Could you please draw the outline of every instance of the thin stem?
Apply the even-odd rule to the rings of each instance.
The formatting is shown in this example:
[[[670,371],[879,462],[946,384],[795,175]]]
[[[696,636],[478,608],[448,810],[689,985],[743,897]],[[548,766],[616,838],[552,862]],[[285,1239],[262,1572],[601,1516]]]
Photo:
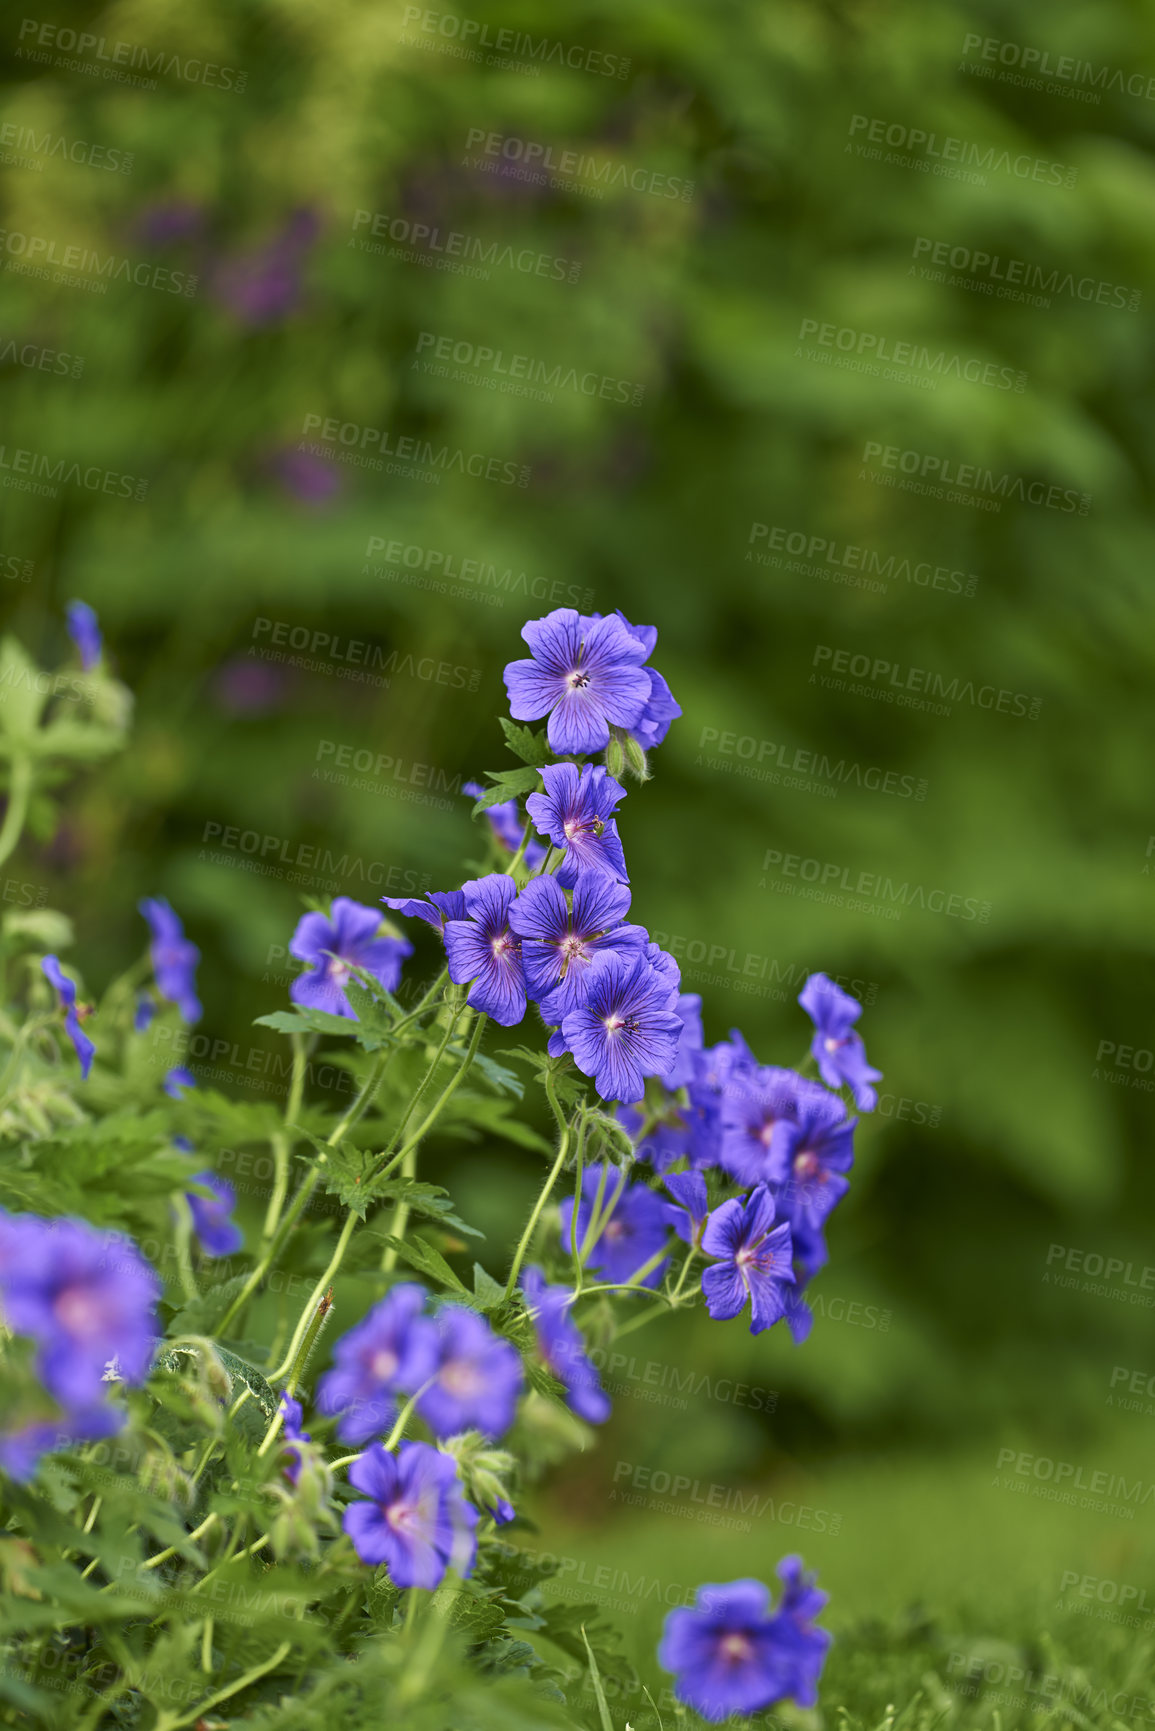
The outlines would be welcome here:
[[[274,1382],[293,1370],[292,1382],[303,1368],[307,1345],[311,1346],[331,1307],[331,1286],[343,1260],[359,1218],[354,1210],[350,1208],[335,1249],[325,1270],[319,1278],[303,1310],[284,1359],[267,1379]],[[280,1413],[274,1422],[279,1425]],[[312,1330],[312,1340],[306,1339]]]
[[[384,1439],[383,1446],[387,1452],[396,1447],[402,1438],[412,1415],[420,1399],[436,1379],[432,1376],[413,1394],[401,1409],[387,1438]],[[332,1470],[347,1466],[361,1457],[362,1449],[328,1464]]]
[[[193,1271],[190,1251],[193,1223],[190,1205],[186,1196],[182,1194],[174,1198],[173,1205],[176,1218],[174,1237],[178,1275],[185,1300],[191,1302],[198,1299],[199,1293]]]
[[[162,1713],[157,1718],[154,1731],[178,1731],[178,1728],[195,1722],[203,1717],[210,1708],[235,1695],[278,1666],[291,1650],[291,1641],[284,1641],[270,1658],[251,1668],[233,1683],[209,1696],[189,1713],[179,1716]]]
[[[544,1085],[548,1100],[560,1130],[560,1140],[557,1156],[538,1197],[513,1257],[504,1293],[504,1301],[509,1300],[515,1288],[522,1264],[542,1213],[567,1157],[570,1133],[570,1127],[560,1109],[551,1079],[547,1073],[544,1078]]]
[[[15,849],[23,831],[32,784],[32,759],[24,752],[13,756],[11,767],[7,806],[3,822],[0,826],[0,863],[4,862]]]
[[[581,1294],[584,1278],[584,1264],[579,1254],[578,1235],[579,1204],[583,1193],[584,1169],[584,1152],[587,1123],[586,1113],[583,1109],[579,1122],[575,1160],[575,1177],[574,1204],[571,1212],[570,1231],[571,1254],[575,1265],[575,1297]]]
[[[415,1150],[464,1079],[473,1062],[488,1018],[483,1014],[478,1014],[471,1039],[462,1064],[435,1102],[419,1127],[390,1162],[390,1169],[400,1162],[404,1173],[411,1177],[415,1171]],[[409,1206],[402,1196],[396,1205],[392,1219],[390,1236],[399,1240],[403,1238],[409,1219]],[[414,1101],[418,1099],[435,1073],[452,1031],[452,1023]],[[391,1273],[396,1266],[399,1251],[394,1243],[385,1247],[381,1264],[383,1272]],[[412,1115],[412,1106],[405,1119]]]
[[[275,1170],[275,1179],[266,1214],[262,1235],[262,1245],[267,1246],[274,1236],[283,1208],[289,1180],[289,1159],[293,1141],[286,1129],[281,1129],[271,1139]],[[296,1121],[304,1088],[308,1051],[305,1041],[298,1032],[291,1035],[294,1053],[290,1087],[283,1119],[285,1127]]]

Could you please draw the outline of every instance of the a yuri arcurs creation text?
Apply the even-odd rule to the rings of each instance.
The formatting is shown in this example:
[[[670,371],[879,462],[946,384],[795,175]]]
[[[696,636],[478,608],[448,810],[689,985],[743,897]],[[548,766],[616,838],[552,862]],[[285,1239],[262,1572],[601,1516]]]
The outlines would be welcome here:
[[[763,1064],[739,1034],[706,1046],[700,997],[682,992],[678,966],[641,925],[615,813],[681,710],[651,662],[657,634],[622,617],[559,609],[523,628],[530,655],[508,664],[505,737],[520,765],[473,788],[494,868],[457,886],[371,908],[344,897],[308,908],[292,936],[292,1006],[260,1018],[286,1040],[285,1104],[231,1098],[173,1060],[180,1030],[199,1021],[198,950],[167,899],[140,903],[149,944],[94,1002],[60,954],[73,942],[69,918],[48,908],[12,909],[2,922],[9,997],[0,1020],[0,1315],[6,1399],[0,1425],[0,1568],[8,1588],[0,1691],[21,1723],[170,1731],[186,1726],[558,1727],[610,1724],[606,1689],[632,1694],[635,1727],[659,1715],[596,1607],[554,1602],[522,1509],[526,1486],[611,1416],[591,1349],[688,1304],[805,1342],[812,1321],[805,1290],[827,1260],[826,1220],[849,1186],[855,1118],[876,1103],[854,999],[819,973],[798,1000],[813,1025],[809,1059],[799,1070]],[[746,1578],[706,1584],[668,1616],[657,1655],[682,1725],[756,1713],[782,1700],[813,1707],[830,1636],[814,1622],[826,1599],[796,1556],[781,1560],[776,1597],[754,1548]],[[28,810],[45,811],[62,771],[122,747],[132,700],[109,673],[96,615],[78,602],[67,620],[81,672],[42,673],[11,640],[3,648],[0,744],[9,774],[0,863],[17,847]],[[544,1180],[507,1266],[462,1251],[480,1236],[420,1168],[425,1143],[446,1134],[540,1153]],[[548,1141],[517,1113],[527,1081],[542,1092],[556,1131]],[[238,1150],[251,1150],[268,1181],[241,1203]],[[339,1110],[315,1083],[321,1062],[351,1081]]]

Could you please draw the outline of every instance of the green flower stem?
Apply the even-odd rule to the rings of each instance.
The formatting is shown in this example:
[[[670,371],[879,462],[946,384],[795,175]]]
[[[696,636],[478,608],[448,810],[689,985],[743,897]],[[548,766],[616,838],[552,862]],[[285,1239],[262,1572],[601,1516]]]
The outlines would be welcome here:
[[[416,1652],[402,1679],[399,1693],[403,1703],[420,1699],[426,1688],[443,1645],[449,1622],[450,1610],[458,1595],[458,1584],[454,1579],[452,1587],[439,1587],[432,1595],[428,1614],[423,1626]]]
[[[284,1359],[266,1379],[272,1383],[287,1375],[286,1392],[291,1395],[302,1372],[308,1356],[332,1308],[332,1283],[341,1265],[359,1219],[355,1211],[350,1209],[328,1265],[317,1281],[303,1310]],[[263,1455],[280,1426],[281,1414],[279,1410],[257,1455]]]
[[[320,1180],[325,1157],[322,1153],[304,1178],[275,1236],[253,1269],[241,1291],[233,1301],[217,1326],[216,1333],[221,1336],[241,1312],[282,1249]],[[377,1061],[360,1093],[327,1140],[327,1147],[335,1146],[350,1127],[359,1119],[370,1103],[381,1081],[389,1056],[387,1051]]]
[[[612,1291],[626,1292],[648,1290],[642,1287],[641,1283],[661,1262],[669,1252],[664,1248],[654,1253],[643,1265],[637,1269],[628,1282],[622,1283],[606,1283],[585,1288],[583,1296],[590,1296],[596,1293]],[[673,1299],[665,1299],[666,1304],[671,1304]]]
[[[456,1029],[457,1024],[465,1007],[463,1003],[458,1003],[452,1011],[439,1044],[389,1143],[386,1153],[390,1156],[402,1140],[419,1103],[434,1079],[437,1070]]]
[[[665,1314],[672,1308],[668,1300],[662,1298],[661,1300],[620,1327],[615,1328],[612,1338],[614,1342],[635,1331],[660,1315]]]
[[[446,1086],[416,1131],[412,1134],[392,1160],[391,1165],[402,1163],[403,1170],[412,1171],[405,1164],[465,1078],[476,1054],[488,1017],[478,1013],[471,1039],[462,1064]],[[401,1239],[407,1227],[409,1214],[408,1205],[401,1199],[395,1207],[390,1236]],[[451,1025],[415,1099],[420,1097],[436,1070],[452,1030]],[[389,1273],[396,1266],[397,1254],[395,1246],[387,1245],[382,1260],[382,1271]],[[413,1113],[411,1107],[406,1119]]]
[[[190,1246],[193,1228],[191,1209],[186,1196],[181,1194],[172,1199],[176,1220],[174,1238],[178,1274],[184,1298],[188,1303],[197,1300],[200,1296],[192,1266]]]
[[[274,1187],[269,1202],[262,1233],[262,1247],[267,1247],[274,1235],[283,1209],[289,1181],[289,1162],[293,1139],[286,1128],[298,1117],[304,1085],[309,1046],[300,1034],[294,1033],[291,1037],[294,1053],[290,1087],[284,1115],[284,1127],[271,1138],[275,1175]]]
[[[7,806],[3,822],[0,826],[0,863],[4,862],[16,848],[23,830],[32,786],[32,758],[26,753],[17,753],[12,757]]]
[[[143,1570],[150,1570],[160,1566],[166,1560],[177,1553],[177,1546],[170,1546],[148,1558],[141,1566]],[[189,1542],[195,1542],[210,1530],[220,1517],[216,1512],[212,1512],[188,1536]]]
[[[616,1207],[625,1187],[627,1175],[625,1169],[621,1172],[611,1201],[603,1210],[602,1206],[604,1198],[606,1172],[607,1166],[603,1164],[593,1210],[583,1238],[580,1253],[580,1259],[583,1264],[591,1249],[601,1233],[604,1226]]]
[[[560,1132],[559,1148],[553,1165],[540,1192],[514,1255],[505,1287],[504,1301],[508,1302],[515,1288],[521,1267],[544,1208],[565,1163],[569,1146],[570,1128],[559,1106],[550,1076],[546,1074],[544,1078],[545,1091]]]
[[[575,1176],[574,1205],[571,1212],[570,1233],[571,1254],[575,1265],[575,1297],[581,1295],[584,1278],[584,1264],[580,1256],[577,1233],[578,1223],[578,1202],[581,1197],[584,1174],[584,1152],[587,1123],[587,1116],[583,1109],[579,1120],[575,1160]]]
[[[277,1667],[291,1650],[291,1642],[285,1640],[270,1658],[253,1667],[234,1682],[206,1698],[194,1709],[183,1715],[175,1716],[162,1711],[155,1722],[154,1731],[177,1731],[181,1727],[194,1723],[203,1717],[210,1708],[235,1695]]]

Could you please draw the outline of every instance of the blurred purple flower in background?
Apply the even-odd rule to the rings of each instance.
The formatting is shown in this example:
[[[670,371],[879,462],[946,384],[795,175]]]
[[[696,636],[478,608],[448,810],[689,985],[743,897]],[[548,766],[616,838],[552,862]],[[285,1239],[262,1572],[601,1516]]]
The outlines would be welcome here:
[[[386,991],[394,991],[400,980],[402,963],[413,951],[413,945],[404,936],[378,935],[384,918],[379,911],[342,896],[332,901],[330,918],[313,911],[300,919],[288,947],[291,955],[312,965],[290,984],[290,997],[294,1003],[348,1019],[358,1020],[345,992],[351,967],[359,967],[378,981]]]
[[[96,1049],[94,1043],[81,1027],[79,1011],[77,1007],[75,984],[64,974],[57,956],[47,955],[42,959],[41,966],[43,972],[58,993],[65,1012],[65,1029],[80,1061],[82,1080],[88,1079]]]
[[[304,260],[320,229],[319,217],[309,209],[295,211],[272,241],[220,261],[213,274],[212,287],[217,299],[242,323],[256,327],[280,322],[299,307],[303,289],[302,276]]]

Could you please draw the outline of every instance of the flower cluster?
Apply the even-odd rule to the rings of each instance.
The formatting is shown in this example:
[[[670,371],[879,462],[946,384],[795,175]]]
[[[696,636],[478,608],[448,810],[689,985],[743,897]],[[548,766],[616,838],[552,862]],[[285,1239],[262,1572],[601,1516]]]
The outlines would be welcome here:
[[[748,1579],[699,1587],[694,1606],[677,1608],[667,1615],[658,1657],[663,1668],[675,1674],[677,1697],[713,1723],[735,1714],[750,1715],[788,1697],[804,1708],[817,1704],[816,1684],[832,1637],[812,1623],[828,1599],[803,1570],[800,1557],[784,1557],[777,1571],[785,1589],[777,1611],[772,1613],[769,1589],[760,1580]]]
[[[52,1415],[24,1423],[0,1437],[0,1462],[13,1477],[29,1477],[41,1455],[72,1440],[104,1437],[119,1428],[123,1417],[106,1399],[110,1383],[140,1384],[148,1374],[158,1333],[155,1308],[161,1289],[159,1278],[130,1241],[118,1234],[99,1231],[80,1220],[42,1218],[0,1212],[0,1320],[6,1329],[35,1343],[34,1374],[56,1410]]]

